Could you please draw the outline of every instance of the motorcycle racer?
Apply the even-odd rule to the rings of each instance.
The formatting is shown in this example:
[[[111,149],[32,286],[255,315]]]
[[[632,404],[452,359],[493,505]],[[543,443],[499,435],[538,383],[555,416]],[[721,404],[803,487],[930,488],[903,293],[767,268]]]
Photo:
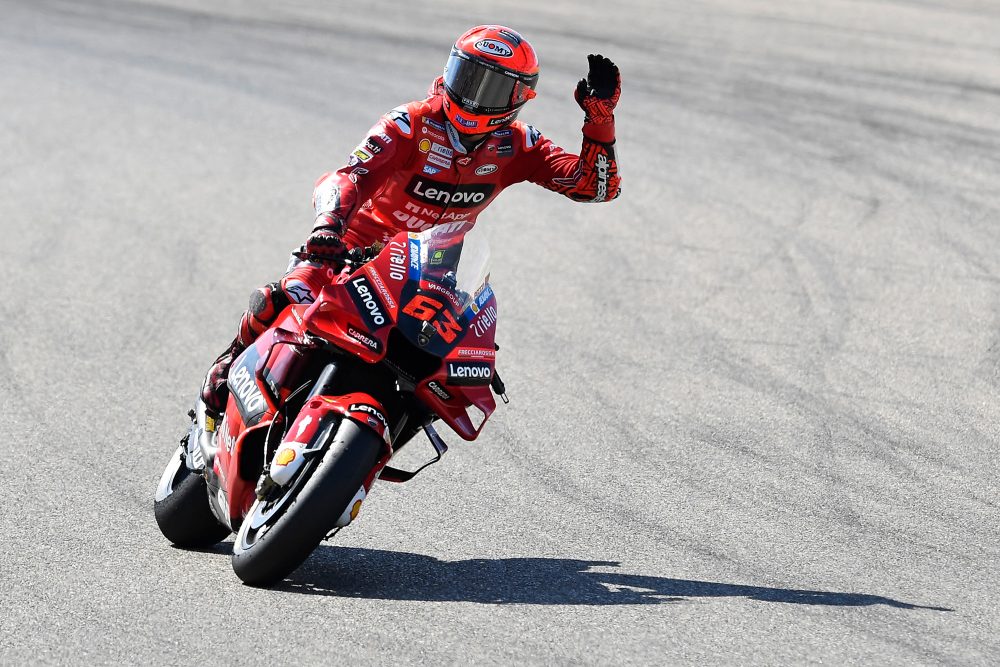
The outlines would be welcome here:
[[[316,216],[311,234],[293,258],[283,278],[255,290],[241,320],[237,336],[212,366],[203,385],[202,398],[208,409],[221,414],[227,398],[227,378],[231,362],[268,327],[289,303],[313,303],[321,288],[332,281],[348,251],[387,241],[401,230],[420,231],[446,224],[456,234],[472,228],[479,214],[505,187],[527,180],[579,202],[607,202],[620,195],[620,181],[615,153],[614,111],[620,95],[620,73],[612,61],[600,55],[588,55],[589,72],[578,84],[573,95],[585,114],[581,155],[570,154],[517,118],[522,106],[534,96],[540,68],[534,49],[519,33],[499,25],[481,25],[468,30],[455,42],[442,75],[433,82],[426,99],[399,106],[380,118],[350,155],[346,166],[318,178],[312,198]]]

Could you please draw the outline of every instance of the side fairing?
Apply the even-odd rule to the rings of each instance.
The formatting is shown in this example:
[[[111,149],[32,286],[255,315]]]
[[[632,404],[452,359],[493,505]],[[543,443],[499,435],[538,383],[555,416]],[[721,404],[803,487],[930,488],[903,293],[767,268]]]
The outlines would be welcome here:
[[[306,328],[337,342],[342,347],[370,363],[375,363],[385,356],[390,331],[397,320],[401,293],[406,280],[406,272],[394,262],[405,261],[405,244],[397,244],[403,246],[400,253],[384,253],[336,284],[324,287],[315,303],[303,315]]]
[[[229,372],[228,383],[231,396],[245,425],[249,427],[259,422],[269,407],[264,391],[258,382],[257,371],[262,356],[267,351],[260,349],[266,341],[259,341],[246,349],[235,361]]]
[[[490,387],[495,371],[495,330],[497,319],[496,300],[488,283],[481,288],[461,317],[468,325],[463,336],[457,341],[444,358],[438,372],[418,384],[416,395],[447,423],[457,433],[466,440],[474,440],[497,406]],[[480,414],[470,413],[469,407],[474,407]]]

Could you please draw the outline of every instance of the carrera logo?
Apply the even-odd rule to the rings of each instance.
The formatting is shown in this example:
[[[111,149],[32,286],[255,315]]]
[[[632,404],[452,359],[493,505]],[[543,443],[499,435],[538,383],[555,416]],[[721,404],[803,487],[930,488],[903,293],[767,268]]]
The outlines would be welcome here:
[[[491,174],[497,171],[498,167],[496,164],[486,164],[476,168],[474,173],[477,175],[482,176]]]
[[[348,326],[348,335],[376,352],[380,352],[381,346],[379,341],[360,331],[351,326]]]
[[[474,48],[480,52],[502,58],[509,58],[513,56],[513,52],[510,46],[501,41],[490,39],[482,39],[474,44]]]
[[[368,326],[373,329],[383,326],[387,323],[384,306],[375,295],[366,276],[361,276],[351,280],[350,283],[353,288],[352,297],[358,309],[362,314]]]
[[[447,367],[447,383],[454,385],[484,385],[489,384],[492,377],[492,370],[489,363],[483,362],[448,362]]]
[[[414,175],[406,189],[407,194],[422,202],[429,204],[442,205],[454,208],[472,208],[485,202],[492,194],[495,188],[495,184],[473,184],[457,185],[435,181]]]
[[[426,157],[427,162],[431,163],[437,166],[437,167],[446,169],[451,168],[452,164],[451,160],[434,153],[429,153]]]

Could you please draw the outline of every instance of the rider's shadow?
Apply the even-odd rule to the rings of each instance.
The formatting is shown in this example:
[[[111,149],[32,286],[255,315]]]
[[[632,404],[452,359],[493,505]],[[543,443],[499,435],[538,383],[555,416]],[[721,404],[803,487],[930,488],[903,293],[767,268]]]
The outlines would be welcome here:
[[[274,589],[297,593],[373,599],[474,602],[496,604],[584,605],[656,604],[711,597],[742,597],[760,601],[833,606],[858,606],[883,605],[903,609],[953,610],[943,607],[918,605],[875,595],[750,586],[639,575],[606,571],[619,565],[615,562],[546,558],[477,559],[446,562],[426,555],[350,547],[333,547],[323,545],[296,571]]]

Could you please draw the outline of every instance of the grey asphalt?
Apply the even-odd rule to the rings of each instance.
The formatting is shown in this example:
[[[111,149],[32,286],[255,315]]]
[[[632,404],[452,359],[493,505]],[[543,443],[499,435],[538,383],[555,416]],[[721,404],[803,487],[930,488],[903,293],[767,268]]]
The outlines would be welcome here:
[[[4,664],[510,664],[997,664],[1000,660],[997,385],[1000,380],[1000,8],[973,0],[769,2],[751,0],[473,3],[60,0],[0,0],[0,661]],[[174,549],[159,535],[151,511],[153,491],[206,367],[232,335],[251,288],[280,276],[289,252],[308,233],[312,180],[340,164],[378,115],[421,94],[443,65],[450,42],[468,26],[489,21],[517,27],[535,44],[543,63],[539,94],[521,116],[568,150],[578,148],[581,114],[570,95],[591,51],[618,61],[625,81],[617,120],[624,193],[613,205],[578,205],[527,183],[511,190],[480,218],[493,240],[501,367],[510,395],[476,444],[461,443],[409,485],[378,484],[359,518],[274,591],[245,588],[231,572],[225,545],[203,553]]]

